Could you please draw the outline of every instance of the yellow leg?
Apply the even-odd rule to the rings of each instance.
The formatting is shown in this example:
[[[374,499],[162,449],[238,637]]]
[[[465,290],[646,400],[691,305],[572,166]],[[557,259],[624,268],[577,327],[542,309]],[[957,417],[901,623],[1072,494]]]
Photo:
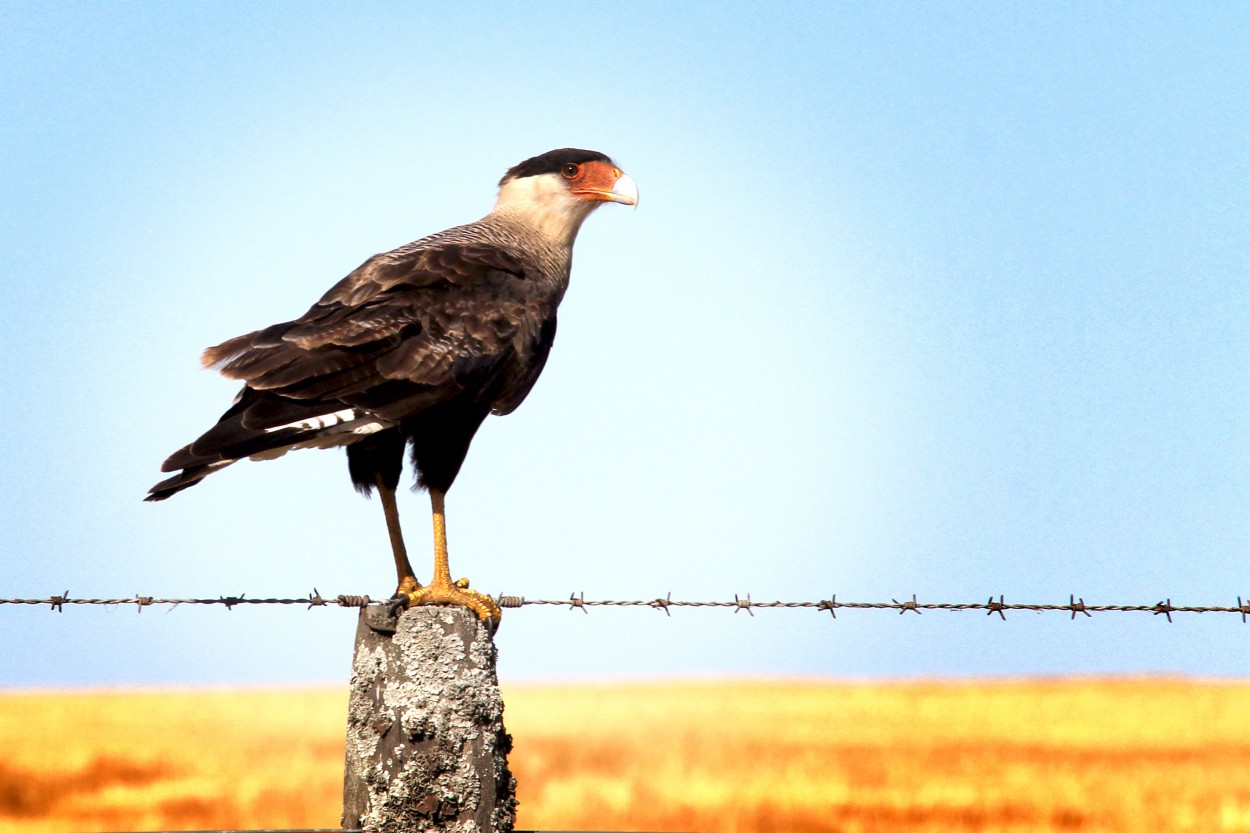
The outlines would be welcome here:
[[[433,522],[434,544],[434,574],[429,585],[417,588],[407,593],[411,605],[430,604],[455,605],[466,607],[475,612],[483,622],[489,620],[497,624],[501,616],[500,609],[490,597],[469,589],[469,580],[464,578],[452,583],[449,569],[444,500],[444,492],[430,489]]]
[[[406,595],[419,588],[421,584],[415,579],[413,569],[409,561],[402,536],[394,490],[389,488],[384,484],[379,474],[376,481],[386,520],[398,577],[398,585],[396,596]]]
[[[436,490],[430,490],[434,544],[434,572],[432,583],[444,584],[451,585],[446,532],[445,505],[445,494]]]

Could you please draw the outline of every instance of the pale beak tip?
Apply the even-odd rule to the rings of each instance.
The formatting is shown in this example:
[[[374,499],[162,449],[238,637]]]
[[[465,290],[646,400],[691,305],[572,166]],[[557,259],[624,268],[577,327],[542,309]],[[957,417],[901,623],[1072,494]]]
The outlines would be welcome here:
[[[610,193],[613,201],[622,204],[637,207],[639,200],[639,193],[638,188],[634,180],[628,174],[622,174],[617,180]]]

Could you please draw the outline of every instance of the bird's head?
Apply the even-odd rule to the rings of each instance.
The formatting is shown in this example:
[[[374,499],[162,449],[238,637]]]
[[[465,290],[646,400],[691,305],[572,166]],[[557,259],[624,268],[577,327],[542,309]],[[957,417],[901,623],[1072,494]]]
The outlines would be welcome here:
[[[571,244],[581,224],[593,209],[606,202],[637,206],[639,196],[636,184],[608,156],[595,151],[567,148],[550,151],[524,161],[509,170],[499,183],[499,196],[493,213],[501,214],[532,227],[551,240]]]

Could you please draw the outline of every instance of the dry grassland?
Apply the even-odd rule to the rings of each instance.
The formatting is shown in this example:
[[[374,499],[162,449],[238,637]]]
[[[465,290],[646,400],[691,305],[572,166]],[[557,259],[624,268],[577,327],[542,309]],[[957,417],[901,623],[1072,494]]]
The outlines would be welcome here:
[[[511,761],[519,783],[522,829],[711,831],[1250,831],[1250,684],[1162,680],[1116,681],[1076,680],[978,683],[894,683],[740,682],[507,688],[507,724],[516,741]],[[176,691],[0,695],[0,829],[15,833],[168,829],[337,827],[340,803],[345,695],[336,691]]]

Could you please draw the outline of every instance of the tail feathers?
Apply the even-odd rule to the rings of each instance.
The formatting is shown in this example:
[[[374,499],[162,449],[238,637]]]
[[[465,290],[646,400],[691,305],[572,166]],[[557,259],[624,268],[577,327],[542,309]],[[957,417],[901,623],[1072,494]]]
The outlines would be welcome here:
[[[171,455],[162,465],[161,470],[167,472],[197,468],[223,461],[232,461],[267,453],[316,436],[317,432],[295,427],[255,431],[244,428],[236,423],[220,431],[221,424],[199,439]]]
[[[212,463],[188,467],[172,477],[160,482],[151,488],[145,501],[159,501],[167,498],[178,492],[195,485],[210,474],[231,464],[235,460],[222,460]]]
[[[264,460],[274,459],[294,448],[318,447],[327,448],[357,439],[349,431],[332,434],[315,430],[290,428],[278,431],[253,433],[249,436],[239,438],[228,446],[217,446],[211,454],[198,452],[198,441],[179,450],[169,457],[162,466],[163,472],[179,472],[173,476],[153,486],[145,500],[150,501],[162,500],[196,484],[212,473],[241,459]]]
[[[308,403],[287,399],[245,388],[234,406],[223,415],[220,421],[195,441],[172,454],[162,465],[162,471],[178,473],[152,487],[146,500],[162,500],[197,483],[213,472],[243,458],[258,460],[274,459],[293,449],[306,448],[328,448],[352,444],[393,425],[366,411],[334,402]]]

